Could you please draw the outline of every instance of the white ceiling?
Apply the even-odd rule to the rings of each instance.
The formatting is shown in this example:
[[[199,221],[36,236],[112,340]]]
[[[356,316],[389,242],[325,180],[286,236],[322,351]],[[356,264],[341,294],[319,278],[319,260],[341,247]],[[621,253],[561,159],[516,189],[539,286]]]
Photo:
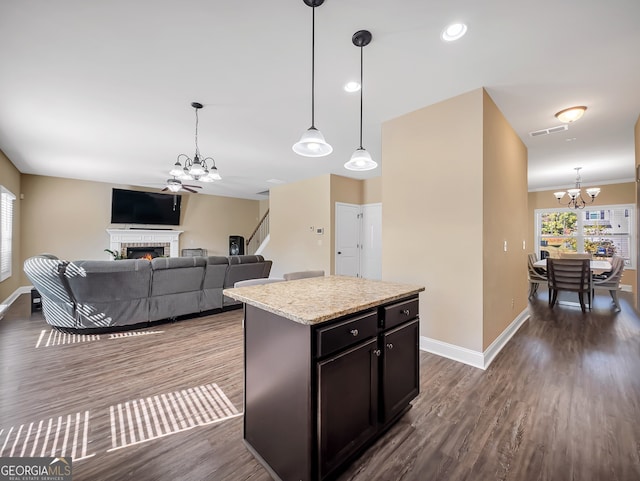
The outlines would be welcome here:
[[[640,2],[636,0],[539,0],[531,3],[508,0],[454,0],[443,2],[416,0],[328,0],[316,10],[316,125],[335,149],[330,156],[316,159],[297,156],[290,147],[310,125],[311,9],[300,0],[245,1],[215,0],[152,1],[20,0],[0,4],[0,147],[21,172],[161,188],[178,153],[194,154],[194,112],[189,103],[201,101],[199,143],[202,155],[214,157],[223,180],[202,190],[211,194],[258,199],[273,179],[289,182],[328,173],[364,178],[379,176],[383,167],[379,137],[382,122],[445,99],[484,86],[529,149],[529,189],[533,190],[573,184],[574,167],[581,166],[585,185],[634,179],[634,125],[640,113]],[[359,50],[350,43],[353,32],[370,29],[374,41],[364,49],[364,144],[381,166],[368,173],[353,174],[342,167],[358,144],[359,94],[346,94],[343,84],[359,77]],[[571,105],[588,105],[586,115],[564,132],[531,139],[528,132],[560,124],[552,114]],[[441,42],[439,33],[452,21],[464,21],[470,29],[458,43]]]

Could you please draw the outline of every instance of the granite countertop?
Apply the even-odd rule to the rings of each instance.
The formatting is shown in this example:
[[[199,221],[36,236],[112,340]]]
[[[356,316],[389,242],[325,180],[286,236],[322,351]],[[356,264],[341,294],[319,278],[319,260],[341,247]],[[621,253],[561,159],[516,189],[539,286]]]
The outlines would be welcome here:
[[[313,325],[409,296],[424,291],[425,287],[391,282],[370,280],[341,276],[326,276],[228,289],[223,291],[226,296],[302,324]]]

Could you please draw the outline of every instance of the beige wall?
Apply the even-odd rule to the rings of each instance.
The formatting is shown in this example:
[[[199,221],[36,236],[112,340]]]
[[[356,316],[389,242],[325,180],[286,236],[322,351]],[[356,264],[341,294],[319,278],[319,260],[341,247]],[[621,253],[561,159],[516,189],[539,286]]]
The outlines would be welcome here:
[[[363,180],[363,193],[362,204],[382,203],[382,177],[380,176],[374,178]]]
[[[527,252],[522,246],[527,237],[527,149],[488,94],[483,92],[483,276],[483,352],[497,338],[528,305]],[[507,251],[503,250],[506,241]]]
[[[533,252],[536,250],[535,245],[535,209],[555,208],[559,206],[558,202],[553,195],[554,190],[548,191],[543,191],[529,192],[528,197],[528,229],[527,238],[528,252]],[[628,183],[610,184],[599,185],[601,188],[601,192],[595,201],[594,206],[601,205],[626,204],[636,204],[636,189],[637,184],[633,182]],[[634,292],[637,292],[637,270],[626,269],[621,284],[630,286]],[[640,262],[639,258],[636,262]]]
[[[483,92],[479,89],[385,122],[382,127],[382,150],[383,164],[382,187],[383,200],[382,255],[382,279],[422,285],[427,289],[420,295],[421,335],[476,351],[483,351]]]
[[[12,241],[12,276],[0,283],[0,304],[9,298],[21,285],[21,280],[22,264],[20,255],[21,253],[21,219],[22,203],[20,199],[21,187],[21,177],[20,173],[1,150],[0,152],[0,185],[2,185],[14,194],[16,198],[14,205]]]
[[[137,187],[24,174],[22,180],[22,226],[21,231],[22,247],[21,260],[38,253],[49,252],[61,258],[74,259],[109,259],[104,249],[109,247],[109,237],[105,229],[124,225],[110,225],[111,193],[113,187],[145,190]],[[185,231],[180,237],[180,248],[200,247],[208,249],[209,255],[228,255],[228,235],[249,236],[259,220],[259,202],[219,196],[185,194],[182,198],[181,224],[172,228]],[[21,285],[28,285],[28,280],[23,276]]]
[[[375,179],[361,180],[330,174],[322,176],[271,188],[269,202],[271,239],[262,254],[267,258],[273,260],[272,277],[280,277],[283,273],[301,270],[310,270],[323,269],[327,275],[335,272],[335,202],[355,204],[374,203],[381,202],[381,194],[380,181]],[[324,229],[324,234],[318,235],[314,230],[320,227]]]
[[[270,241],[263,253],[264,257],[273,261],[271,277],[280,277],[287,272],[322,269],[327,273],[331,272],[331,239],[332,235],[330,199],[331,191],[331,176],[327,174],[322,176],[293,183],[276,186],[270,190]],[[319,235],[314,232],[318,228],[324,228],[324,235]]]

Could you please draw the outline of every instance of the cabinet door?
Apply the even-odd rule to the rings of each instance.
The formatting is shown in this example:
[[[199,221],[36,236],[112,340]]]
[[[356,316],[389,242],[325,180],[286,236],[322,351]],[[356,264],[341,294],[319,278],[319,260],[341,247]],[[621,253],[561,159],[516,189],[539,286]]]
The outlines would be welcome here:
[[[402,325],[383,334],[382,381],[382,398],[383,402],[381,418],[383,422],[388,422],[401,412],[419,392],[419,362],[418,353],[419,331],[419,322],[417,319]]]
[[[324,478],[343,463],[352,454],[376,433],[378,412],[378,391],[379,357],[380,353],[377,349],[377,337],[318,363],[317,368],[318,396],[318,464],[320,468],[320,477]]]

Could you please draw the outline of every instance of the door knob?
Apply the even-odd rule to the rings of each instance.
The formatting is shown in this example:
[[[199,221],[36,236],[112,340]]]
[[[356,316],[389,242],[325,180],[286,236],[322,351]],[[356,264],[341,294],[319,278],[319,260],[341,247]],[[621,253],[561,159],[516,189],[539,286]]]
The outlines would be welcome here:
[[[349,332],[355,337],[358,336],[359,332],[358,329],[353,329]]]
[[[343,253],[340,251],[338,251],[337,254],[339,254],[339,255]]]
[[[393,349],[393,345],[392,343],[388,343],[387,345],[386,343],[386,347],[390,350]]]
[[[381,351],[378,349],[377,349],[373,351],[374,354],[379,357],[381,355]]]
[[[407,316],[411,315],[410,314],[410,311],[408,309],[404,309],[402,312],[402,314],[406,315]]]

